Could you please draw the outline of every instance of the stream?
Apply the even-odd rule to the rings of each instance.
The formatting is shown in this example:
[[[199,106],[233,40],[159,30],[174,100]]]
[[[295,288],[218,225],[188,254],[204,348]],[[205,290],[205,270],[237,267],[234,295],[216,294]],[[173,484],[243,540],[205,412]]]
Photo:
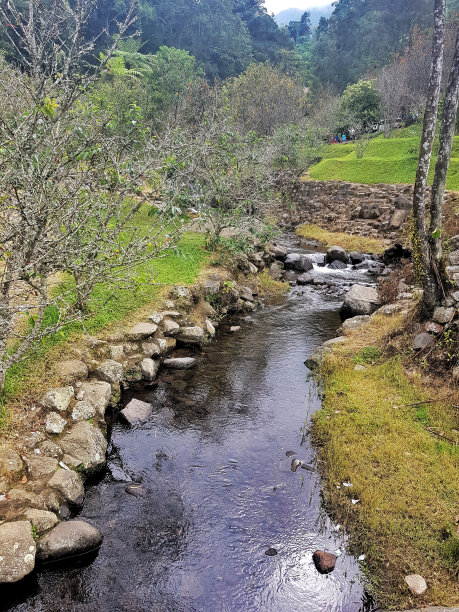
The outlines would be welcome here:
[[[44,569],[1,600],[0,609],[32,612],[126,612],[362,612],[371,610],[357,560],[346,552],[347,541],[322,508],[320,479],[308,430],[311,415],[321,406],[317,387],[303,363],[318,345],[333,336],[340,323],[338,312],[342,299],[310,286],[293,288],[288,296],[269,300],[252,315],[223,321],[214,342],[196,353],[186,349],[175,351],[175,356],[198,356],[198,367],[185,371],[161,371],[156,385],[129,388],[123,399],[125,403],[134,397],[153,404],[154,414],[147,423],[131,427],[120,419],[113,421],[107,469],[103,477],[88,488],[81,515],[104,533],[104,542],[97,557],[88,565]],[[316,550],[341,551],[334,571],[327,575],[318,574],[311,555]],[[329,271],[344,284],[363,280],[371,283],[364,270]],[[292,456],[304,461],[304,469],[290,470]],[[243,326],[239,332],[230,334],[229,327],[236,324]],[[275,557],[264,554],[270,548],[277,549]]]

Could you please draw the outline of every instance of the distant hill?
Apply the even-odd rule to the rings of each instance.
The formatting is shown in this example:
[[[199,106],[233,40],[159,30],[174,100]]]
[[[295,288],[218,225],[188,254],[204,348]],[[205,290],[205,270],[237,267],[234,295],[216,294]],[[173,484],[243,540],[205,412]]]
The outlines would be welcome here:
[[[286,9],[275,15],[275,19],[279,26],[286,25],[291,21],[299,21],[305,10],[294,8]],[[311,25],[314,27],[318,25],[319,21],[322,16],[327,18],[331,15],[333,8],[331,4],[321,7],[307,9],[311,17]]]

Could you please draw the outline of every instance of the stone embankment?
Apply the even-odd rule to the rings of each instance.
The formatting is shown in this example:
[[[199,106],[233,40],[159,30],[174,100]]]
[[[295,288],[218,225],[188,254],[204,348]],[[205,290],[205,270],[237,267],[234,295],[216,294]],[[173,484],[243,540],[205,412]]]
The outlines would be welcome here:
[[[299,180],[294,182],[286,189],[294,205],[283,210],[282,221],[286,226],[295,227],[304,223],[320,225],[328,230],[366,236],[379,237],[383,235],[392,240],[400,240],[400,230],[407,222],[412,205],[413,185],[386,184],[368,185],[337,181],[323,181]],[[456,209],[459,203],[459,192],[446,191],[445,196],[445,208]],[[278,217],[278,211],[273,211]]]
[[[226,271],[212,273],[192,287],[176,286],[172,290],[162,309],[154,312],[128,330],[113,335],[106,340],[90,339],[84,349],[74,350],[68,360],[55,365],[61,384],[49,390],[37,399],[32,416],[33,428],[16,446],[0,452],[0,583],[17,582],[33,571],[37,562],[51,562],[75,555],[97,551],[102,542],[102,536],[96,528],[82,520],[67,520],[83,505],[86,479],[104,469],[106,461],[107,439],[106,412],[109,407],[116,409],[123,389],[133,383],[154,381],[161,367],[176,369],[193,368],[196,362],[194,358],[169,358],[169,353],[176,347],[198,347],[212,339],[222,316],[234,312],[250,313],[256,308],[258,297],[257,273],[269,266],[281,269],[284,265],[278,260],[286,257],[286,250],[276,246],[270,251],[261,249],[247,257],[240,257],[233,277],[246,279],[238,284]],[[147,420],[151,413],[151,405],[133,399],[121,413],[129,424]]]

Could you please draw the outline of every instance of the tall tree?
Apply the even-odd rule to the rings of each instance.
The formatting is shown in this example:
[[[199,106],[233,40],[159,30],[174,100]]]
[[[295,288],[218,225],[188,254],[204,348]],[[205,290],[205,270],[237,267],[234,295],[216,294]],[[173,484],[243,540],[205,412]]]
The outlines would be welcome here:
[[[438,283],[436,279],[436,267],[432,259],[426,226],[426,201],[427,183],[435,134],[443,66],[445,31],[446,9],[446,0],[435,0],[431,72],[421,140],[420,151],[413,198],[413,211],[414,223],[412,239],[415,269],[424,289],[423,307],[426,314],[430,314],[437,302]]]
[[[434,263],[439,271],[441,270],[442,248],[442,240],[441,233],[443,200],[447,174],[452,150],[459,96],[459,30],[456,39],[456,48],[447,88],[444,100],[444,104],[437,161],[432,189],[430,209],[430,246]],[[429,299],[434,299],[439,297],[441,287],[437,287],[437,295]],[[438,281],[436,275],[434,281]]]

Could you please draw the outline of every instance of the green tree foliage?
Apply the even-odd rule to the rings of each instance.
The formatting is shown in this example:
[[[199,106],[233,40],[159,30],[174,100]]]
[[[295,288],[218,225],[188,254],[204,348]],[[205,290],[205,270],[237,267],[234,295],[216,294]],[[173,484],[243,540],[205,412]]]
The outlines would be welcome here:
[[[372,81],[361,81],[348,86],[343,93],[341,100],[339,111],[339,124],[338,128],[343,131],[346,130],[354,130],[359,133],[365,132],[374,124],[379,122],[380,116],[380,103],[379,96]]]
[[[311,34],[311,29],[310,16],[309,12],[305,12],[301,17],[300,21],[290,21],[288,28],[289,33],[292,38],[296,43],[303,39],[308,39]]]

